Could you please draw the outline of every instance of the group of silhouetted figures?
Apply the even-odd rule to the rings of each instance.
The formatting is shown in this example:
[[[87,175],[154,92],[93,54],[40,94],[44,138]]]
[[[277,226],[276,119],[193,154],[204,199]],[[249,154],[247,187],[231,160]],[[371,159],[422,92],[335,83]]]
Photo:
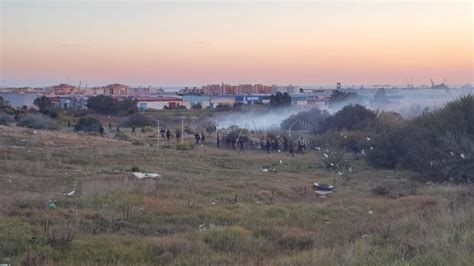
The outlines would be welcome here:
[[[258,149],[266,151],[267,153],[278,152],[288,152],[292,156],[296,154],[302,154],[306,151],[306,146],[303,141],[299,141],[295,143],[287,138],[288,137],[283,137],[282,144],[277,137],[272,137],[270,138],[261,138],[258,143],[254,143],[258,148]],[[225,146],[235,151],[239,146],[239,151],[245,151],[245,143],[250,142],[248,138],[244,136],[239,137],[231,134],[226,136],[221,137],[217,133],[216,144],[219,149],[221,147],[221,143],[225,143]],[[296,150],[294,149],[296,145]]]
[[[281,141],[276,137],[260,138],[259,143],[252,143],[260,149],[268,153],[277,152],[288,152],[292,157],[296,154],[303,154],[306,150],[306,144],[302,141],[291,141],[285,135]],[[248,142],[252,142],[247,136],[236,136],[235,134],[231,134],[221,137],[217,132],[216,137],[216,146],[221,149],[221,143],[225,143],[225,146],[234,150],[245,151],[245,144]],[[196,145],[201,145],[205,143],[206,137],[202,130],[201,133],[195,132],[194,135]],[[170,129],[161,129],[160,132],[161,138],[169,142],[172,136]],[[177,142],[181,141],[182,135],[181,130],[175,130],[174,136]],[[136,135],[136,126],[131,126],[131,134]],[[101,124],[99,131],[100,135],[103,136],[104,132],[104,128]],[[114,128],[112,124],[108,123],[109,132],[113,132]],[[118,124],[115,128],[115,132],[120,132],[121,128]],[[68,126],[70,126],[70,122],[68,120]],[[141,132],[144,132],[143,127]]]

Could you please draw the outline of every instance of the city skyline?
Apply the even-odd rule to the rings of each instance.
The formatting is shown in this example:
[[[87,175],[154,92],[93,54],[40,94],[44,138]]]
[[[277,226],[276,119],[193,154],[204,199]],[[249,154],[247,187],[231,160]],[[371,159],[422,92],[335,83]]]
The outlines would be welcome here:
[[[346,85],[397,84],[430,84],[430,79],[439,84],[446,78],[449,84],[461,85],[473,81],[473,29],[472,2],[437,2],[417,1],[410,3],[404,1],[387,3],[378,2],[256,3],[229,3],[97,2],[17,2],[1,1],[1,86],[46,86],[61,83],[99,85],[117,82],[137,86],[199,86],[224,82],[233,84],[252,83],[287,85],[323,85],[341,82]]]

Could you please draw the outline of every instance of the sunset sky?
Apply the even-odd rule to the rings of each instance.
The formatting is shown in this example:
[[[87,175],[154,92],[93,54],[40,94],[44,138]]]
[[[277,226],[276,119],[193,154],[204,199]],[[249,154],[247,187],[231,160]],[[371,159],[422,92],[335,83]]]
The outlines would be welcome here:
[[[347,84],[405,84],[405,79],[412,79],[414,84],[430,84],[430,78],[437,82],[447,79],[450,86],[474,81],[473,56],[473,1],[460,2],[456,1],[397,1],[388,2],[378,1],[327,1],[292,3],[212,2],[166,3],[157,1],[135,2],[109,1],[84,2],[76,1],[17,1],[1,0],[1,62],[0,77],[2,86],[43,86],[66,82],[100,85],[117,82],[131,85],[156,86],[201,85],[211,83],[249,83],[315,85],[342,83]]]

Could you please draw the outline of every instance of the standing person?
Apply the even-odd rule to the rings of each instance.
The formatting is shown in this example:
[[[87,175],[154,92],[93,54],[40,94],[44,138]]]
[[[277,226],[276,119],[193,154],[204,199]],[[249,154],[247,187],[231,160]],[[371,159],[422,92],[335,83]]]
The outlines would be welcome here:
[[[166,131],[166,137],[167,141],[169,141],[171,136],[171,133],[169,129]]]
[[[196,145],[199,144],[200,140],[200,137],[198,133],[196,132],[194,135],[195,139],[195,143]]]
[[[217,132],[216,143],[217,147],[220,148],[220,140],[219,135]]]
[[[160,138],[165,139],[165,135],[166,131],[163,129],[160,130],[161,136],[162,137]]]
[[[283,138],[283,146],[284,152],[287,152],[288,150],[288,140],[286,136]]]
[[[135,131],[136,127],[134,126],[132,126],[131,130],[132,128],[132,135],[135,135],[137,133]]]
[[[289,152],[292,157],[294,157],[294,153],[295,154],[293,142],[290,142],[289,147]]]
[[[176,130],[176,134],[175,135],[177,142],[180,140],[181,136],[181,132],[178,130]]]
[[[118,125],[116,128],[117,133],[118,132],[120,132],[120,127]]]
[[[272,145],[269,139],[267,139],[266,143],[266,147],[267,153],[270,153],[270,149]]]
[[[297,149],[297,153],[303,154],[303,150],[304,146],[302,142],[300,141],[299,140],[297,147],[298,147]]]
[[[232,137],[232,142],[231,146],[232,144],[232,149],[235,150],[236,149],[236,145],[237,139],[238,138]]]
[[[104,129],[102,125],[101,125],[99,129],[100,136],[102,137],[104,133]]]
[[[69,119],[67,122],[67,126],[68,128],[71,127],[71,123]]]
[[[201,133],[201,143],[205,143],[205,136],[203,130]]]
[[[112,124],[110,122],[108,123],[109,131],[112,131]]]
[[[241,138],[239,141],[240,147],[240,151],[244,151],[244,139]]]

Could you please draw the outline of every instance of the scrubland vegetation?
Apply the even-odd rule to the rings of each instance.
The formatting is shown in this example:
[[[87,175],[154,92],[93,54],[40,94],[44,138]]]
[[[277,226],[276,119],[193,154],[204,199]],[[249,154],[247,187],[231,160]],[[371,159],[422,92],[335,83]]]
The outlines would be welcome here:
[[[393,113],[370,111],[361,106],[348,106],[333,116],[319,111],[320,117],[313,117],[310,112],[301,115],[315,119],[315,148],[292,157],[282,152],[265,153],[257,150],[240,152],[216,148],[215,134],[209,134],[204,146],[193,146],[193,137],[187,137],[183,146],[175,140],[157,142],[158,133],[153,124],[158,118],[168,128],[179,128],[184,117],[189,131],[212,113],[207,110],[168,111],[135,115],[125,118],[113,118],[117,124],[145,126],[133,136],[128,129],[120,131],[121,138],[107,128],[103,138],[96,134],[78,133],[64,127],[64,114],[59,114],[60,130],[35,130],[22,127],[0,126],[0,263],[35,265],[51,264],[68,265],[82,264],[219,265],[472,265],[474,259],[473,142],[474,97],[466,97],[449,104],[443,109],[407,121]],[[314,181],[334,184],[337,190],[323,199],[311,190]],[[138,180],[132,175],[133,171],[159,173],[161,178]],[[96,115],[96,119],[105,124],[109,118]],[[94,120],[78,123],[79,117],[75,124],[94,125]],[[263,166],[272,167],[275,171],[262,171]],[[48,201],[53,201],[57,208],[48,208]]]

